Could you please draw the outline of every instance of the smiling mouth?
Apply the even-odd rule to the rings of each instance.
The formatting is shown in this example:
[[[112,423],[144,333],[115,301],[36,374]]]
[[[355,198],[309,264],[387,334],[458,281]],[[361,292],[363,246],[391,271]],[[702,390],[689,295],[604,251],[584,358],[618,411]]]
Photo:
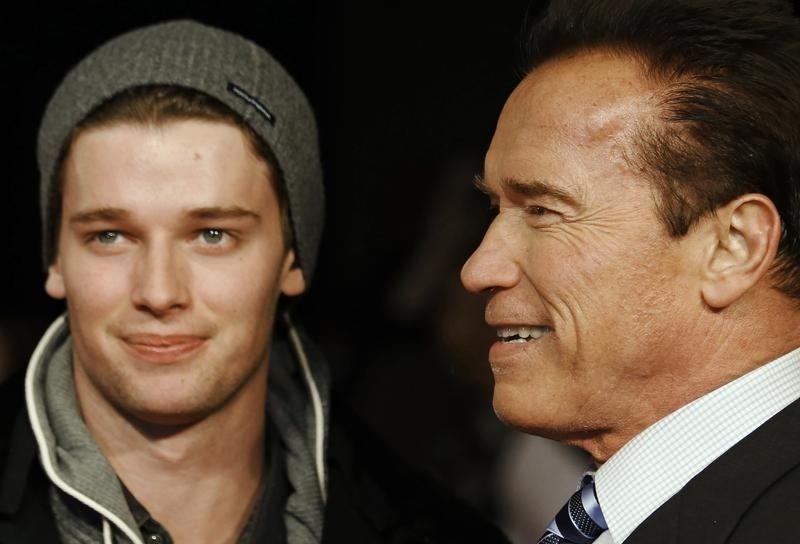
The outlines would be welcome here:
[[[553,331],[549,326],[521,326],[519,327],[506,327],[497,329],[497,336],[502,343],[523,343],[536,340]]]
[[[207,339],[201,336],[189,335],[165,335],[137,334],[128,336],[123,339],[127,347],[139,356],[152,362],[167,363],[180,361],[192,355],[205,345]]]

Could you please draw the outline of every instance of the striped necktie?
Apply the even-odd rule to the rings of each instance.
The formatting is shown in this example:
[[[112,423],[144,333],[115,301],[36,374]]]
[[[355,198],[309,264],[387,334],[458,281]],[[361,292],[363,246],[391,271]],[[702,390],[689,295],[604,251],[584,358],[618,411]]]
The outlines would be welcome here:
[[[568,503],[564,505],[549,525],[543,536],[539,539],[537,544],[590,544],[596,540],[602,532],[608,528],[600,508],[595,491],[593,474],[588,474],[583,478],[581,488],[573,494]]]

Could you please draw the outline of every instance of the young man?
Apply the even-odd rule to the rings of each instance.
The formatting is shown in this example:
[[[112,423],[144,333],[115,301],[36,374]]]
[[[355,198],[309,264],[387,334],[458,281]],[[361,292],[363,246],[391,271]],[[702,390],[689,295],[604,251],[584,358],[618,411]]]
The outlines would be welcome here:
[[[486,158],[481,185],[498,211],[482,242],[462,270],[463,283],[473,292],[487,292],[486,321],[499,335],[488,355],[495,378],[494,406],[499,417],[522,430],[582,447],[600,467],[550,524],[540,543],[699,543],[800,542],[797,516],[800,512],[800,401],[800,97],[800,23],[783,0],[553,0],[544,18],[531,30],[530,70],[505,104]]]
[[[459,542],[471,537],[502,542],[502,537],[405,469],[342,408],[330,402],[326,365],[284,312],[284,299],[302,294],[311,278],[323,222],[323,191],[314,116],[300,88],[267,52],[237,35],[189,21],[178,21],[136,30],[102,45],[71,70],[52,97],[39,130],[39,154],[47,293],[66,302],[67,312],[50,327],[32,357],[25,376],[24,408],[20,414],[5,409],[1,448],[0,543],[56,542],[203,543],[316,542]],[[12,392],[4,391],[4,403],[11,405]]]

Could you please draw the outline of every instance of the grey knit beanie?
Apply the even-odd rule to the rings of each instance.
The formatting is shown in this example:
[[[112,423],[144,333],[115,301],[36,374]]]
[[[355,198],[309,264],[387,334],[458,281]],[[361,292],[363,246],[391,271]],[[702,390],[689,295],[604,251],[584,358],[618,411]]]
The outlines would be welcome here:
[[[57,189],[54,185],[56,162],[73,128],[100,104],[123,90],[141,85],[173,84],[201,91],[221,101],[241,116],[270,146],[284,175],[297,256],[307,284],[313,274],[324,218],[324,200],[317,131],[313,113],[302,91],[281,65],[259,46],[235,34],[187,20],[163,23],[135,30],[115,38],[93,51],[67,74],[47,106],[38,134],[38,156],[44,257],[47,264],[52,258],[55,244],[53,225]]]

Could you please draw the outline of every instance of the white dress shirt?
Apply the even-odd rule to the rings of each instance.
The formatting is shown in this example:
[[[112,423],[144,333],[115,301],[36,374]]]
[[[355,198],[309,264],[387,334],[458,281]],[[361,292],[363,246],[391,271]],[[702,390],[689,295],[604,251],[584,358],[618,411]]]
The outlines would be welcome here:
[[[634,437],[597,470],[595,478],[596,491],[608,528],[594,544],[622,544],[641,523],[706,467],[745,437],[800,396],[800,349],[797,349],[703,396],[661,419]]]

